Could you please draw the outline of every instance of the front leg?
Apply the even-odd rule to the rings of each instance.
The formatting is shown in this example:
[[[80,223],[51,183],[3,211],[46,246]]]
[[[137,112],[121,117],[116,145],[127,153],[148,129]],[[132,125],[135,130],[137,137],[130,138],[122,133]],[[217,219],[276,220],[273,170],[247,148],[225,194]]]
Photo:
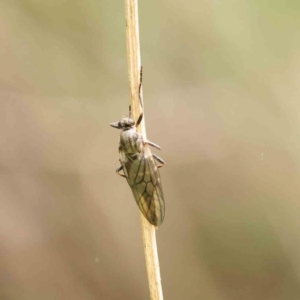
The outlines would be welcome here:
[[[143,102],[141,94],[142,82],[142,67],[141,65],[140,71],[140,75],[139,90],[139,98],[141,106],[142,108],[143,106]]]
[[[123,166],[122,165],[120,166],[116,169],[116,172],[118,175],[123,177],[125,178],[127,177],[123,174],[119,173],[122,169],[123,171]]]
[[[163,159],[158,156],[154,154],[152,154],[155,159],[162,164],[157,166],[159,168],[163,167],[165,163]]]

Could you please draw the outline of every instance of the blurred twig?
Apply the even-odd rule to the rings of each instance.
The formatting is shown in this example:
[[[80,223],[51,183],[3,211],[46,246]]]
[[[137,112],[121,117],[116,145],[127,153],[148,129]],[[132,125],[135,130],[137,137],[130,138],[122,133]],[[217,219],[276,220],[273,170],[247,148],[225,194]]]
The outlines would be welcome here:
[[[131,117],[136,121],[143,111],[140,101],[139,96],[140,73],[141,67],[139,35],[138,16],[138,9],[137,0],[125,0],[126,16],[126,29],[127,51],[128,68],[131,97]],[[150,296],[151,300],[163,300],[162,288],[161,283],[159,264],[157,251],[155,226],[151,225],[141,213],[141,223],[147,271],[150,291]],[[145,115],[138,129],[146,140]],[[142,89],[140,92],[142,98]]]

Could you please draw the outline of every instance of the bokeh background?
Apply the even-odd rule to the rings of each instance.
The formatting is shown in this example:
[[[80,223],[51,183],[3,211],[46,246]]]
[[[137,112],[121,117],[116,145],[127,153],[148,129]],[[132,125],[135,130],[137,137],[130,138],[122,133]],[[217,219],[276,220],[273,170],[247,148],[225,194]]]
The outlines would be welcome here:
[[[300,172],[300,1],[233,0],[185,1],[176,0],[148,1],[140,0],[139,6],[142,62],[144,70],[143,85],[147,132],[148,138],[163,147],[159,154],[167,163],[161,172],[166,202],[166,218],[157,233],[163,288],[165,299],[180,300],[292,300],[300,298],[300,190],[299,186]],[[116,175],[119,132],[109,127],[110,122],[117,121],[128,113],[129,95],[126,54],[124,1],[68,0],[64,1],[17,0],[0,2],[0,264],[0,300],[82,300],[149,299],[138,209],[126,181]]]

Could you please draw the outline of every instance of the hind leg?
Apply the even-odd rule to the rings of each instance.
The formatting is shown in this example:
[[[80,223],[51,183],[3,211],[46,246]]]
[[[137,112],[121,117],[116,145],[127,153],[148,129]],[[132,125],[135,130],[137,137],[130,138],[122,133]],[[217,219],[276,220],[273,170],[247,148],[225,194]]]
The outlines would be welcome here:
[[[159,168],[160,168],[164,166],[165,162],[163,159],[158,156],[154,154],[152,154],[155,159],[160,163],[162,164],[157,166]]]
[[[126,176],[125,175],[120,173],[121,170],[123,170],[123,166],[122,165],[120,166],[116,169],[116,173],[120,176],[126,178]]]

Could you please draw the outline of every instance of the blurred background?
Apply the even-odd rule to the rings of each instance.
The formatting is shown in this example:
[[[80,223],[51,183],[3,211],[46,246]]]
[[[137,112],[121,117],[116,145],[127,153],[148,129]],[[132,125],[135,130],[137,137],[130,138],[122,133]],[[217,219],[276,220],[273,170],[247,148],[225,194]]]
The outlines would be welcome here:
[[[292,300],[300,298],[300,207],[299,203],[300,155],[300,84],[300,1],[233,0],[185,1],[176,0],[140,1],[139,3],[143,85],[147,133],[148,138],[162,147],[160,152],[154,151],[167,162],[161,173],[166,203],[166,218],[157,235],[164,299],[247,300]],[[117,176],[119,132],[108,126],[110,122],[117,121],[128,113],[129,93],[126,52],[124,1],[58,1],[17,0],[0,2],[0,287],[0,300],[70,300],[149,299],[149,295],[140,226],[140,214],[126,181]]]

